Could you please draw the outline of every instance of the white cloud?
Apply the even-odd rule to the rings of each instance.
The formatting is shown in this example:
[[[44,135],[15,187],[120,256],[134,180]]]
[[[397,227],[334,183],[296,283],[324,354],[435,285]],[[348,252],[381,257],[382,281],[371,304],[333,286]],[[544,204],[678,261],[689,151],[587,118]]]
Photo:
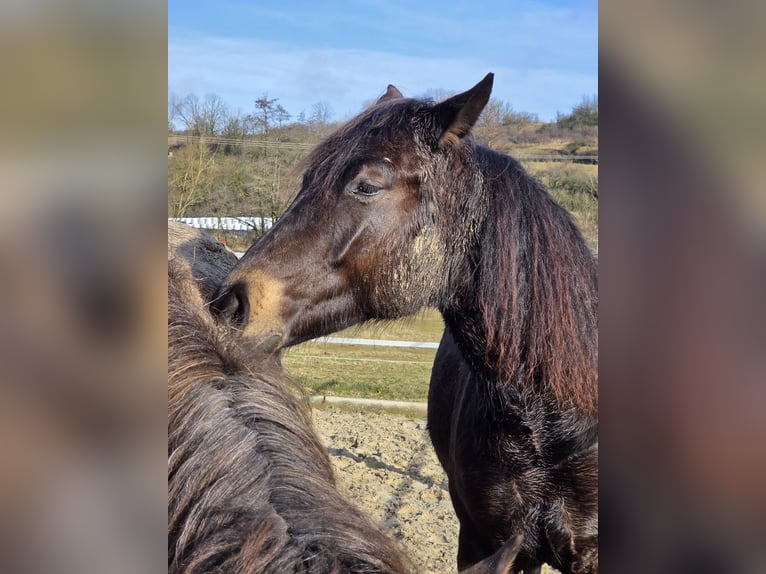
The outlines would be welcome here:
[[[246,38],[221,38],[170,28],[168,48],[169,89],[181,95],[189,92],[218,94],[233,107],[246,111],[252,110],[254,99],[264,93],[276,98],[293,115],[309,111],[314,102],[325,101],[331,105],[337,119],[348,117],[361,110],[362,103],[382,93],[389,82],[397,85],[406,95],[417,96],[436,88],[457,91],[468,89],[491,70],[496,74],[494,96],[512,104],[515,109],[538,113],[543,120],[553,118],[557,110],[566,111],[584,95],[598,92],[596,72],[575,71],[577,66],[562,67],[523,64],[518,57],[508,57],[496,50],[488,50],[486,55],[464,57],[414,56],[378,50],[346,49],[316,49]]]

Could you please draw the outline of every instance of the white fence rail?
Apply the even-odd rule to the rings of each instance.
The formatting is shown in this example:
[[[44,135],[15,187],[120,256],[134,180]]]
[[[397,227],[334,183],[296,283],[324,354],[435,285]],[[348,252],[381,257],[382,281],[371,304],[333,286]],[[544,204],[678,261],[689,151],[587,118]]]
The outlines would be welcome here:
[[[440,343],[436,342],[402,341],[394,340],[372,339],[336,337],[326,336],[318,338],[312,340],[312,342],[319,343],[372,346],[391,347],[417,348],[432,349],[438,349]]]
[[[266,230],[272,227],[273,223],[273,218],[268,218],[241,216],[232,216],[230,217],[193,217],[169,218],[169,221],[177,221],[185,223],[195,228],[210,230],[242,231],[245,232],[253,230]]]

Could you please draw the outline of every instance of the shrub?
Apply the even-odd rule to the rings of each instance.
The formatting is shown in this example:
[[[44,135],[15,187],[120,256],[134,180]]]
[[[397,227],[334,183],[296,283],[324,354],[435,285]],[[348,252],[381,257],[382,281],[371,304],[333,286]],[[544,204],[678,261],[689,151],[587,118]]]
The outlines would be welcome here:
[[[598,125],[598,100],[596,96],[590,97],[585,96],[580,103],[574,106],[570,114],[557,114],[556,122],[558,126],[571,130],[579,127],[588,126],[590,127]]]
[[[536,176],[540,178],[549,190],[567,193],[573,195],[581,194],[593,197],[598,198],[598,177],[589,173],[576,164],[558,163],[551,166],[540,169],[536,172]]]

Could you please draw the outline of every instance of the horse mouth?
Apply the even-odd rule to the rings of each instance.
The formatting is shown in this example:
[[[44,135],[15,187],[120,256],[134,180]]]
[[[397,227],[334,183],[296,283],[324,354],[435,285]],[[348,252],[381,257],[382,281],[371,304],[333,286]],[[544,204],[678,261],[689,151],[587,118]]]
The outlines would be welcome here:
[[[253,350],[265,354],[274,354],[286,346],[286,337],[284,333],[280,332],[273,332],[261,336],[254,340],[252,344]]]

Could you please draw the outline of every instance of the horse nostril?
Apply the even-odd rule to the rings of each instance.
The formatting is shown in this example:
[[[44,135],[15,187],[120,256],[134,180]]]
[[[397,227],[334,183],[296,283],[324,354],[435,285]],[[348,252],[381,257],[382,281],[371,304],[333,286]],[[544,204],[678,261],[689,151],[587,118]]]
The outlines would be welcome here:
[[[216,298],[211,303],[211,307],[214,313],[228,322],[233,325],[241,328],[246,324],[249,316],[249,303],[245,284],[237,283],[222,290]]]

